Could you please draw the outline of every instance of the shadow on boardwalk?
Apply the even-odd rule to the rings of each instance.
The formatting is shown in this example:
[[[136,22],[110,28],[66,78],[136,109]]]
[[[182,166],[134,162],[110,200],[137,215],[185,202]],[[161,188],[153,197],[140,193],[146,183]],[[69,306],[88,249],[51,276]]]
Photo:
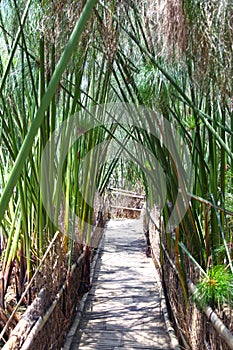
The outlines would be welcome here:
[[[114,349],[170,349],[170,340],[166,330],[160,306],[160,299],[155,277],[156,270],[153,265],[152,259],[146,257],[145,253],[146,249],[145,239],[142,233],[142,224],[141,220],[112,220],[108,224],[105,234],[104,244],[102,248],[101,259],[98,260],[95,271],[92,289],[89,294],[79,327],[72,339],[70,350],[81,349],[103,349],[109,350]]]

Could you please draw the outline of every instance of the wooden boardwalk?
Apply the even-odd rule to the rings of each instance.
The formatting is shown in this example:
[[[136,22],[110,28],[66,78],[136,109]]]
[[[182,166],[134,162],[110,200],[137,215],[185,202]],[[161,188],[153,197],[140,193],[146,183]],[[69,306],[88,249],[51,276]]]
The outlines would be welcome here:
[[[104,244],[102,248],[101,259],[98,260],[95,271],[93,282],[93,286],[88,296],[85,308],[78,328],[75,334],[73,335],[71,344],[69,348],[72,350],[80,349],[85,350],[93,349],[98,350],[143,349],[147,350],[152,349],[170,349],[170,340],[167,333],[161,310],[159,292],[156,284],[155,275],[156,271],[153,265],[152,259],[146,257],[145,251],[146,249],[144,236],[142,233],[142,224],[141,220],[114,220],[109,222],[105,234]]]

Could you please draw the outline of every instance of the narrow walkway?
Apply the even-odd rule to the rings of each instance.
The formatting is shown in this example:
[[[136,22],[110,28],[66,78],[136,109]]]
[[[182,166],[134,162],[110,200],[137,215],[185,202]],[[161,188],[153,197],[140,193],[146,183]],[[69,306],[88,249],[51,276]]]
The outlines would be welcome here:
[[[72,341],[71,350],[81,349],[84,350],[93,349],[98,350],[143,349],[147,350],[152,349],[170,349],[169,344],[169,338],[166,332],[163,317],[161,313],[159,294],[156,284],[155,275],[156,271],[153,265],[152,259],[146,257],[145,251],[146,249],[144,236],[142,233],[142,224],[141,220],[114,220],[109,222],[105,234],[105,241],[101,258],[97,264],[92,290],[89,294],[86,307],[78,329]]]

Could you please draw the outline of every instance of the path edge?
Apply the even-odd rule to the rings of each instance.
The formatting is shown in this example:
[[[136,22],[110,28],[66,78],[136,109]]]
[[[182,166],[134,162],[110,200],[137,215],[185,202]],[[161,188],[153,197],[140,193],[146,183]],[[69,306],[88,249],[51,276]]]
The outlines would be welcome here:
[[[152,259],[152,263],[156,272],[155,275],[155,280],[159,290],[160,296],[160,298],[161,310],[164,318],[166,329],[170,339],[170,342],[171,350],[181,350],[178,339],[175,333],[174,327],[173,327],[169,317],[169,314],[167,308],[166,301],[163,289],[159,272],[156,267],[154,261],[153,257]]]
[[[78,329],[80,322],[82,318],[87,299],[89,295],[92,291],[92,287],[82,298],[79,304],[79,306],[76,312],[73,323],[66,336],[65,339],[63,346],[62,345],[61,350],[70,350],[72,343],[74,337]],[[104,245],[105,235],[105,230],[104,228],[102,235],[101,239],[100,239],[97,251],[95,255],[91,264],[90,280],[93,281],[93,279],[95,271],[96,266],[101,254],[103,245]]]

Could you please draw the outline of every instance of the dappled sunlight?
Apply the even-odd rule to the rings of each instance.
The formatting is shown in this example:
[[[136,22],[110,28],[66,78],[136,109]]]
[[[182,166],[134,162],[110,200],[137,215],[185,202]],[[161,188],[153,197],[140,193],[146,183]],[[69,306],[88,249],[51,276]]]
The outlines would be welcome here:
[[[102,249],[101,259],[96,270],[96,276],[93,282],[93,289],[90,294],[86,309],[84,314],[76,337],[73,341],[73,345],[70,349],[106,349],[127,348],[150,349],[170,349],[169,340],[161,310],[159,293],[155,278],[156,271],[154,266],[152,260],[146,257],[146,242],[142,232],[142,220],[111,220],[108,224],[105,234],[105,243]]]

